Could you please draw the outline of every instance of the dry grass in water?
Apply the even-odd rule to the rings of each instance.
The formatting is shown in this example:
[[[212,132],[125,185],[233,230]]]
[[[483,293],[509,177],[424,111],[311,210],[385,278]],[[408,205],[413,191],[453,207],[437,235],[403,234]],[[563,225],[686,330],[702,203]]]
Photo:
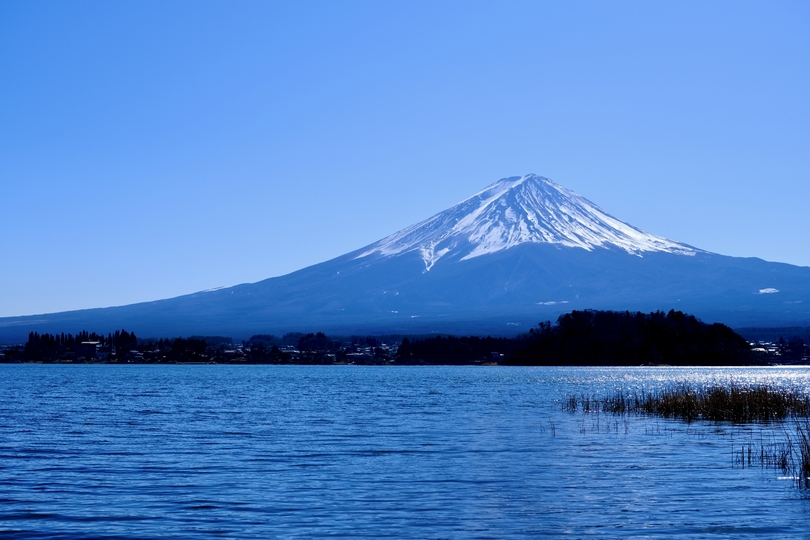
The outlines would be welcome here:
[[[790,417],[810,417],[810,398],[796,391],[762,386],[745,387],[732,385],[727,387],[715,386],[697,390],[687,386],[667,390],[626,394],[621,390],[605,398],[597,398],[569,396],[564,405],[566,410],[589,412],[602,412],[614,414],[643,414],[683,420],[689,422],[701,420],[743,423],[780,421]]]
[[[762,441],[758,444],[750,442],[732,450],[734,466],[746,467],[759,466],[763,468],[779,470],[788,477],[795,481],[798,488],[803,489],[810,489],[810,418],[795,419],[795,432],[785,431],[783,440],[767,442]]]
[[[761,442],[758,447],[751,443],[742,447],[739,452],[733,451],[735,463],[742,466],[758,465],[767,468],[781,470],[795,480],[799,488],[810,489],[810,397],[797,391],[760,385],[748,387],[731,385],[695,389],[687,386],[666,390],[628,394],[621,390],[605,398],[569,396],[562,405],[565,410],[622,415],[638,414],[682,420],[687,422],[702,421],[742,423],[759,423],[782,422],[792,418],[794,430],[790,431],[786,423],[783,441],[766,443]]]

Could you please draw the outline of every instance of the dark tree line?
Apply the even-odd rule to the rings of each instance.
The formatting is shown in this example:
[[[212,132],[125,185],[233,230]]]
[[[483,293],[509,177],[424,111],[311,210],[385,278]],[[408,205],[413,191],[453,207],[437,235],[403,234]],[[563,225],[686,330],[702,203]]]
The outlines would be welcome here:
[[[396,362],[402,364],[478,364],[502,360],[499,354],[506,354],[514,348],[514,340],[506,338],[480,337],[475,336],[469,337],[437,336],[424,339],[411,341],[407,337],[403,339],[397,351]]]
[[[89,356],[95,356],[96,342],[101,348],[121,351],[128,350],[137,346],[137,338],[134,332],[130,333],[125,330],[120,330],[106,335],[81,331],[75,335],[62,333],[54,334],[31,332],[23,352],[23,359],[30,361],[53,361],[66,355]]]
[[[281,337],[267,334],[260,334],[254,335],[242,344],[248,347],[256,347],[261,346],[267,349],[274,347],[292,346],[301,351],[336,352],[342,347],[356,348],[361,347],[376,347],[380,344],[378,338],[374,336],[351,336],[342,339],[329,337],[322,332],[312,333],[291,332],[285,334]],[[387,336],[389,341],[395,336]]]
[[[586,310],[572,312],[559,317],[555,324],[548,322],[541,323],[527,334],[512,339],[468,337],[434,337],[418,340],[404,339],[397,353],[397,363],[450,364],[472,364],[490,361],[511,365],[595,365],[628,366],[650,364],[689,365],[748,365],[754,361],[748,342],[728,327],[719,323],[707,324],[679,311],[643,313]]]
[[[687,365],[746,365],[752,363],[751,349],[747,341],[727,326],[719,323],[707,324],[679,311],[640,313],[586,310],[572,312],[559,317],[556,324],[542,323],[525,336],[509,358],[509,363],[515,365],[604,365],[627,366],[649,364]]]
[[[101,361],[152,362],[189,362],[208,361],[212,354],[225,348],[211,348],[203,337],[164,339],[143,341],[138,339],[136,334],[123,329],[106,335],[82,331],[76,334],[54,334],[31,332],[22,352],[22,360],[30,362],[90,362]],[[231,342],[230,338],[215,338],[211,341],[220,345],[224,341]]]

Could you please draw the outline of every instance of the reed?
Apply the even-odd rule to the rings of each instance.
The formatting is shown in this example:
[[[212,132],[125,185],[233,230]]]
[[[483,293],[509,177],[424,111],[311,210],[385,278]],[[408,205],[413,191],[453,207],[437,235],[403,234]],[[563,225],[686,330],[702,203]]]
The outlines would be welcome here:
[[[810,489],[810,419],[804,417],[803,421],[796,421],[796,443],[798,458],[794,475],[800,488]]]
[[[761,442],[759,446],[751,442],[742,445],[732,452],[734,465],[744,467],[750,467],[758,465],[764,468],[781,470],[783,474],[794,480],[798,489],[810,489],[810,417],[801,419],[794,419],[794,432],[785,431],[783,440],[766,443]]]
[[[689,422],[700,420],[717,421],[728,421],[738,423],[765,422],[780,421],[790,417],[810,417],[810,399],[807,395],[791,389],[774,388],[766,385],[746,386],[731,385],[700,388],[685,386],[665,390],[627,394],[622,390],[603,398],[569,396],[564,405],[565,409],[575,411],[580,409],[584,412],[601,412],[615,414],[643,414],[683,420]]]
[[[743,423],[759,423],[782,422],[792,418],[794,424],[785,423],[784,438],[780,441],[762,442],[757,446],[752,442],[732,450],[734,463],[743,467],[757,465],[767,468],[781,470],[795,480],[798,488],[810,490],[810,396],[794,389],[786,389],[764,385],[746,386],[735,385],[695,388],[685,385],[661,391],[626,393],[621,389],[606,397],[570,396],[562,402],[564,410],[621,415],[645,415],[682,420],[688,422],[703,421]]]

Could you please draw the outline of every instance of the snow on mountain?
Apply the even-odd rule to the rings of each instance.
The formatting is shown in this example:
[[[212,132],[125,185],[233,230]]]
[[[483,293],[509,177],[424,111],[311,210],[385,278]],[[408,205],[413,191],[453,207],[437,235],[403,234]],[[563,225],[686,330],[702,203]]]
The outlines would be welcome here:
[[[699,251],[690,246],[648,233],[615,218],[588,200],[544,177],[531,174],[525,176],[502,179],[451,208],[372,244],[356,258],[360,258],[375,254],[391,256],[414,251],[419,252],[428,272],[443,256],[456,252],[465,260],[511,248],[524,243],[543,243],[583,249],[591,251],[597,248],[617,248],[639,257],[645,252],[663,252],[681,255],[693,256]]]

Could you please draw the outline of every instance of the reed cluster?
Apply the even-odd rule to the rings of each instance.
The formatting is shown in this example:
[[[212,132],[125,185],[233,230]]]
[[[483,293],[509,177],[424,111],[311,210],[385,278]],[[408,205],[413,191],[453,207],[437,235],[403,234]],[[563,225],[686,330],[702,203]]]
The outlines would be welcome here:
[[[781,470],[795,480],[799,488],[810,489],[810,396],[796,390],[761,385],[753,386],[741,386],[735,385],[694,388],[685,385],[660,391],[627,393],[620,390],[606,397],[570,396],[563,402],[563,408],[570,411],[624,415],[637,414],[676,419],[688,422],[704,420],[740,423],[758,423],[779,422],[791,419],[795,429],[791,431],[789,423],[785,423],[784,439],[778,442],[762,443],[757,447],[751,443],[734,453],[736,463],[743,466],[757,464],[763,467]]]
[[[607,397],[601,398],[569,396],[564,406],[567,410],[581,410],[585,412],[602,412],[614,414],[643,414],[683,420],[689,422],[698,420],[725,421],[740,423],[780,421],[790,417],[810,417],[810,397],[798,391],[771,387],[764,385],[746,387],[732,385],[695,388],[684,386],[665,390],[627,394],[622,389]]]
[[[800,487],[810,489],[810,419],[805,418],[803,424],[797,421],[796,430],[796,442],[798,457],[797,463],[795,469],[794,475]]]

